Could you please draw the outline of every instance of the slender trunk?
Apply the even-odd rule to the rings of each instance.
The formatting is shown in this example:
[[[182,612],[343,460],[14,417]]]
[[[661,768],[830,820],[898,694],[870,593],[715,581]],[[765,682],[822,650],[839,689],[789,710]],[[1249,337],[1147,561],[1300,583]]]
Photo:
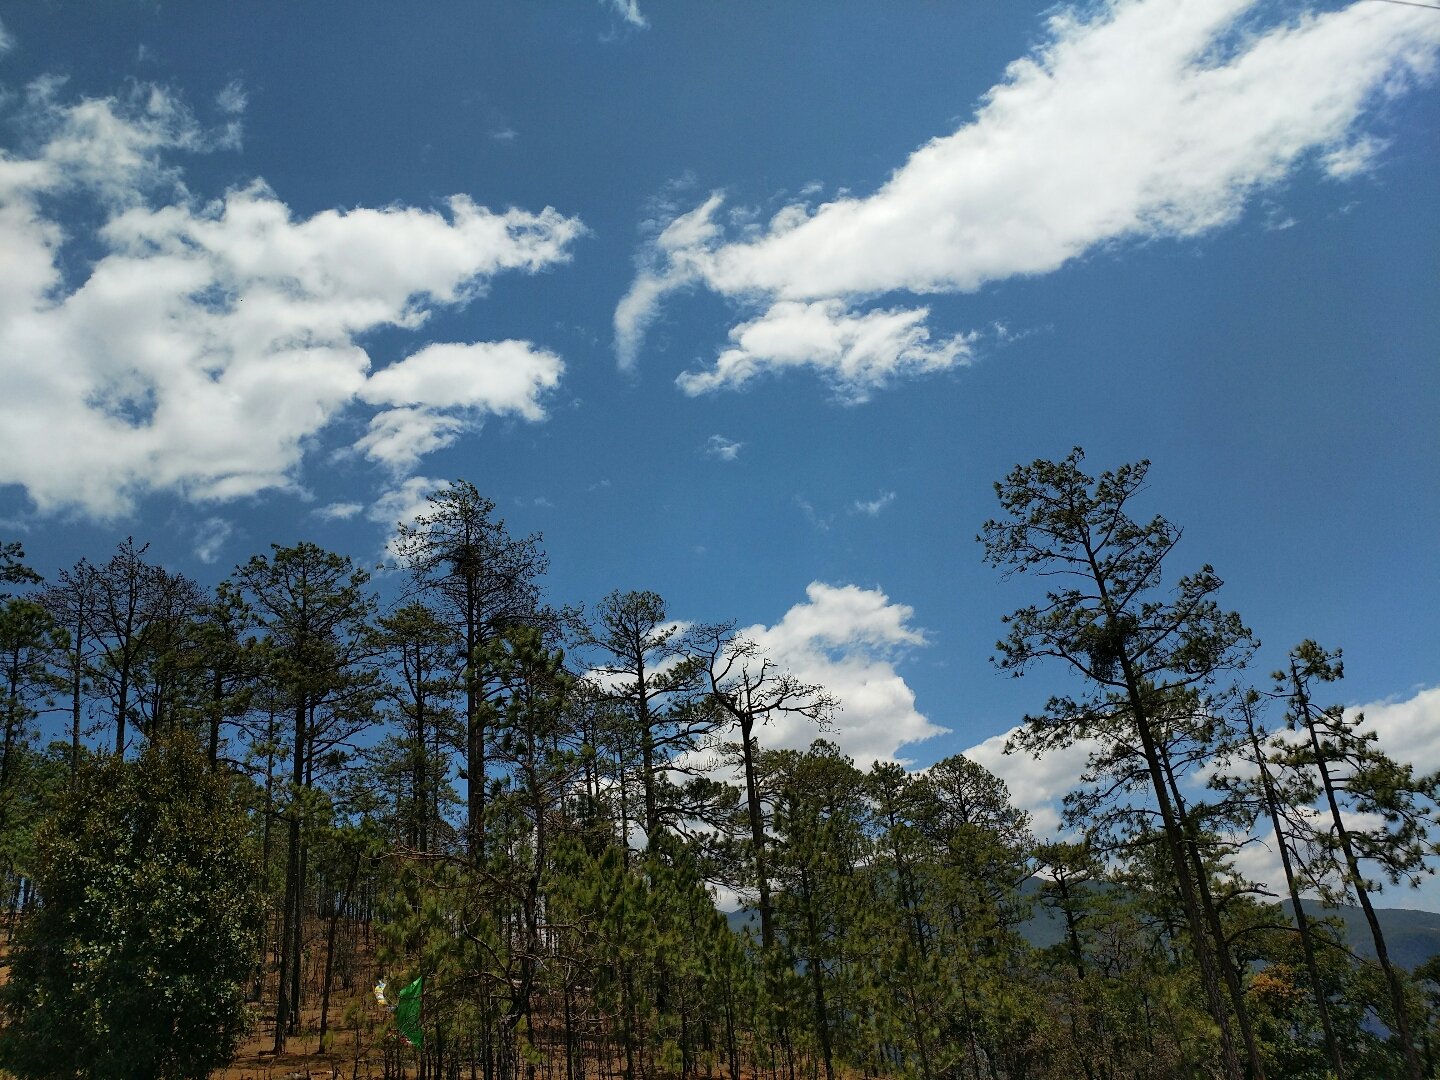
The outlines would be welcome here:
[[[653,848],[660,828],[656,785],[654,743],[647,685],[647,672],[644,660],[644,643],[638,639],[633,643],[637,680],[637,715],[642,753],[642,779],[643,783],[646,821],[647,849]]]
[[[741,722],[742,747],[747,807],[753,847],[761,930],[762,946],[767,955],[771,952],[775,942],[768,875],[765,853],[765,839],[763,815],[759,795],[755,756],[755,745],[752,737],[753,717],[742,713]]]
[[[1316,1007],[1320,1015],[1327,1052],[1337,1080],[1345,1080],[1344,1062],[1331,1017],[1329,997],[1325,990],[1314,951],[1313,932],[1302,902],[1288,844],[1280,815],[1278,798],[1255,727],[1247,714],[1245,718],[1249,738],[1258,768],[1262,794],[1275,838],[1288,891],[1295,914],[1297,929]]]
[[[1344,823],[1335,788],[1310,710],[1308,698],[1292,662],[1292,678],[1311,743],[1330,814],[1346,863],[1347,875],[1366,918],[1376,950],[1376,956],[1385,976],[1408,1074],[1411,1080],[1423,1080],[1423,1072],[1412,1034],[1402,984],[1389,956],[1380,924],[1369,896],[1349,832]]]
[[[126,729],[126,715],[128,708],[129,672],[128,658],[122,658],[122,662],[117,700],[116,719],[116,735],[115,752],[118,757],[123,757],[125,745]]]
[[[297,830],[297,837],[299,846],[294,905],[291,981],[290,1026],[292,1033],[298,1034],[303,983],[304,933],[304,886],[308,868],[308,846],[302,833]]]
[[[814,906],[814,896],[810,885],[808,871],[802,869],[801,884],[805,908],[806,924],[810,955],[807,962],[812,985],[816,1030],[821,1049],[826,1080],[835,1080],[835,1076],[828,1007],[825,991],[823,973],[819,957],[819,931]]]
[[[80,757],[82,718],[82,693],[84,677],[83,646],[85,626],[85,607],[82,595],[77,601],[74,629],[75,638],[71,672],[71,733],[70,778],[72,790],[76,784]]]
[[[1244,1071],[1235,1049],[1228,1011],[1221,995],[1215,957],[1209,946],[1207,928],[1200,906],[1185,847],[1184,837],[1171,800],[1161,764],[1159,751],[1150,726],[1148,715],[1129,657],[1122,654],[1121,660],[1125,674],[1129,700],[1162,819],[1164,838],[1177,883],[1192,949],[1196,958],[1208,1007],[1219,1028],[1222,1060],[1226,1074],[1234,1080],[1243,1080]]]
[[[299,961],[292,951],[293,922],[295,909],[295,890],[298,883],[299,821],[293,806],[290,813],[285,891],[281,930],[276,1013],[273,1052],[277,1055],[284,1053],[291,1009],[290,981],[289,976],[291,965]]]
[[[212,672],[210,729],[209,736],[209,758],[212,770],[219,771],[219,752],[221,721],[223,710],[223,677],[217,662],[216,669]]]
[[[484,857],[485,750],[485,732],[476,656],[480,641],[478,605],[474,582],[467,578],[465,605],[465,658],[464,679],[466,699],[467,838],[467,851],[474,862],[479,863]]]
[[[1265,1074],[1254,1033],[1243,988],[1210,887],[1209,875],[1201,855],[1196,825],[1179,790],[1171,760],[1167,754],[1162,762],[1177,816],[1183,833],[1202,911],[1212,939],[1217,963],[1226,986],[1245,1047],[1251,1076],[1257,1080],[1264,1080]]]
[[[333,968],[333,962],[337,924],[342,913],[347,907],[358,877],[361,853],[357,850],[349,877],[338,903],[332,912],[327,932],[326,953],[324,972],[319,1030],[319,1047],[323,1051],[328,1025],[328,1016]]]
[[[1127,700],[1141,744],[1151,782],[1162,817],[1163,835],[1176,878],[1192,948],[1195,954],[1208,1007],[1219,1028],[1222,1062],[1226,1074],[1234,1080],[1243,1080],[1243,1070],[1234,1046],[1228,1014],[1220,992],[1215,959],[1208,946],[1205,924],[1189,869],[1183,834],[1168,793],[1157,744],[1133,659],[1126,649],[1120,648],[1118,659],[1122,670]],[[1085,546],[1091,577],[1096,585],[1101,604],[1110,625],[1115,625],[1119,614],[1106,585],[1107,575],[1101,568],[1096,554],[1087,541]]]
[[[294,705],[294,735],[292,768],[293,786],[289,810],[284,913],[282,923],[274,1050],[277,1055],[284,1052],[286,1031],[291,1028],[298,1010],[300,949],[300,929],[301,825],[298,801],[303,784],[306,741],[307,700],[302,694]]]

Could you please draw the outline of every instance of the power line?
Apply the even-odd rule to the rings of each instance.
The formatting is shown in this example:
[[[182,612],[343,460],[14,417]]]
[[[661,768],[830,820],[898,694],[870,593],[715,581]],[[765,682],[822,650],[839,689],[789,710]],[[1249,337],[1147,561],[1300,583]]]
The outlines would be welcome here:
[[[1417,0],[1371,0],[1371,2],[1381,2],[1426,9],[1440,11],[1440,5],[1417,2]]]

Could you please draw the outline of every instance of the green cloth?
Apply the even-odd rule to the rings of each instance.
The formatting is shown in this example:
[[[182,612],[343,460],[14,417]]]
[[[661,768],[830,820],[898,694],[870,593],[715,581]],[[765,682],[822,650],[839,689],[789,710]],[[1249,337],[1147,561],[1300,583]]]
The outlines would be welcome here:
[[[404,1037],[415,1047],[422,1046],[423,1034],[421,1026],[422,984],[423,977],[417,979],[400,991],[394,1013],[396,1026]]]

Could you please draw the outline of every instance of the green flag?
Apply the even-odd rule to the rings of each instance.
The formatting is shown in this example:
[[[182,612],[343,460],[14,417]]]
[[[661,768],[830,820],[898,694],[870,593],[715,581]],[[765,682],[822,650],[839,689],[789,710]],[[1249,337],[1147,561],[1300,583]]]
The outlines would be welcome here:
[[[394,1013],[396,1026],[404,1037],[415,1047],[421,1046],[423,1039],[421,1024],[422,976],[400,991]]]

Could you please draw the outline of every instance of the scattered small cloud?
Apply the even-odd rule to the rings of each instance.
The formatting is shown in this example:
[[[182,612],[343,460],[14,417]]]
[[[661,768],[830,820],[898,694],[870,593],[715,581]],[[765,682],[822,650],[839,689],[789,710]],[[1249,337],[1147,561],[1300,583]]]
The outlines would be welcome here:
[[[736,460],[744,443],[729,440],[718,434],[712,434],[705,444],[705,454],[726,462],[732,462]]]
[[[1298,221],[1295,217],[1279,206],[1273,204],[1266,207],[1260,226],[1266,231],[1271,232],[1285,231],[1297,225]]]
[[[794,502],[809,523],[818,530],[822,532],[827,532],[832,528],[834,521],[834,514],[821,514],[810,501],[798,493],[794,498]]]
[[[509,126],[489,132],[489,136],[492,140],[504,142],[510,142],[515,140],[518,136],[518,132]]]
[[[587,486],[587,491],[593,492],[608,489],[612,487],[612,482],[606,477],[592,483]]]
[[[873,500],[858,500],[852,503],[851,509],[853,513],[871,517],[876,517],[896,499],[896,493],[892,491],[887,491],[882,493]]]
[[[394,406],[373,417],[366,433],[354,446],[368,457],[403,474],[424,455],[452,444],[462,432],[478,428],[486,415],[516,415],[533,423],[546,417],[541,397],[558,386],[565,367],[559,357],[526,341],[432,344],[370,376],[357,397],[372,404]]]
[[[1099,746],[1092,740],[1081,740],[1038,757],[1022,752],[1005,754],[1005,746],[1018,727],[991,737],[963,752],[1006,782],[1016,805],[1032,814],[1036,833],[1043,838],[1061,836],[1061,804],[1065,794],[1078,787],[1091,753]],[[1403,700],[1389,700],[1357,706],[1350,711],[1365,715],[1361,730],[1374,733],[1379,748],[1393,758],[1412,765],[1419,776],[1440,769],[1440,687],[1428,687]],[[1251,837],[1235,836],[1240,846],[1236,862],[1243,874],[1278,894],[1284,887],[1279,861],[1269,835],[1263,829]],[[1210,770],[1201,769],[1186,780],[1197,796],[1202,792]],[[1243,763],[1231,762],[1226,771],[1245,773]]]
[[[222,112],[232,115],[237,115],[244,112],[248,103],[248,96],[242,84],[237,80],[229,83],[221,90],[216,99],[217,106]]]
[[[212,516],[205,519],[196,530],[194,553],[201,562],[210,566],[216,562],[223,547],[233,534],[233,527],[231,523],[221,518]]]
[[[356,502],[343,502],[330,504],[314,509],[311,514],[324,520],[336,521],[353,519],[364,508],[363,504]]]
[[[638,0],[600,0],[602,6],[609,8],[626,24],[637,29],[647,29],[649,25],[648,20],[639,9]]]

